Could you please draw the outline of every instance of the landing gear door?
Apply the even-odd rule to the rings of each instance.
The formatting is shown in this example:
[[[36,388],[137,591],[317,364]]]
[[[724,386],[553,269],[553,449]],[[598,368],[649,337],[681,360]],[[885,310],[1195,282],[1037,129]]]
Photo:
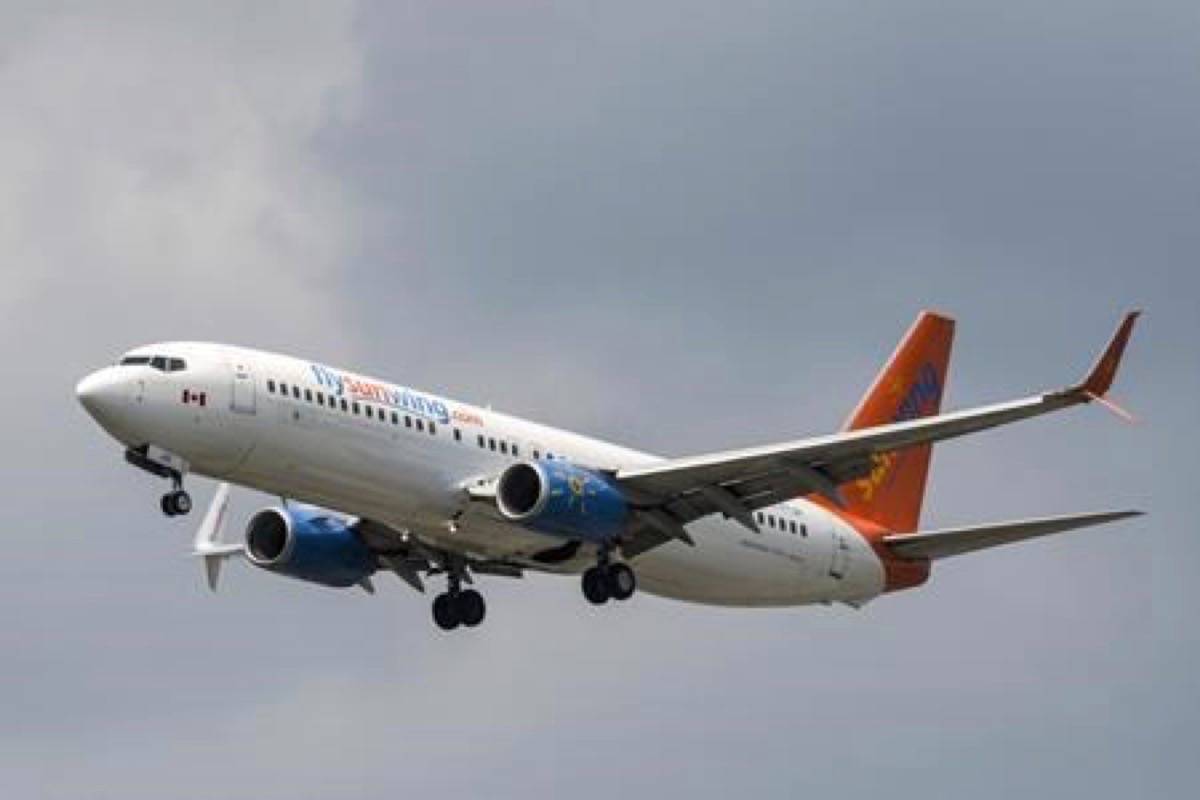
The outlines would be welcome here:
[[[254,378],[250,365],[244,362],[233,362],[232,370],[231,410],[236,413],[252,415],[256,413],[256,390]]]

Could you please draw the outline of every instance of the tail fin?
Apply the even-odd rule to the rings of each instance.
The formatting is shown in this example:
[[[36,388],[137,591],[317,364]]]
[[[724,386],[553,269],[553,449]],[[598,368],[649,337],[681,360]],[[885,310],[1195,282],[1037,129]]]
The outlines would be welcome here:
[[[952,319],[930,311],[922,311],[845,424],[844,430],[853,430],[939,414],[947,375],[955,324]],[[874,456],[869,474],[842,487],[847,511],[899,534],[917,530],[931,456],[931,445],[923,445]]]

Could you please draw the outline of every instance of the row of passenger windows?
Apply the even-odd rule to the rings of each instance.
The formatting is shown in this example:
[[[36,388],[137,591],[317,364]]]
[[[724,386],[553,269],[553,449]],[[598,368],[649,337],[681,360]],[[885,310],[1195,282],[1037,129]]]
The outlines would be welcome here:
[[[510,442],[480,433],[477,437],[477,444],[479,448],[514,457],[520,457],[520,446],[515,442]],[[538,460],[543,457],[542,452],[536,446],[531,453],[533,459]],[[544,454],[546,459],[554,459],[554,454],[548,451]]]
[[[759,512],[756,515],[757,522],[761,525],[766,525],[781,531],[808,537],[807,527],[804,523],[798,524],[793,520]]]
[[[149,366],[162,372],[174,372],[186,370],[186,363],[183,359],[163,356],[126,356],[118,364],[122,366],[129,366],[134,365]]]
[[[266,383],[269,393],[289,397],[322,407],[363,416],[385,423],[389,421],[395,426],[402,424],[407,428],[436,435],[437,427],[435,422],[408,415],[401,416],[398,412],[329,395],[322,392],[268,379]],[[477,441],[479,448],[520,458],[520,448],[517,443],[478,434]],[[452,428],[452,434],[455,441],[461,442],[463,438],[460,428]],[[534,448],[531,453],[535,460],[541,458],[540,449]],[[555,458],[552,453],[548,452],[544,456],[549,459]]]
[[[367,404],[340,398],[317,391],[281,382],[277,384],[273,379],[267,379],[267,389],[269,393],[293,398],[333,410],[339,410],[386,423],[390,420],[391,424],[398,426],[403,422],[405,427],[436,435],[437,427],[435,422],[405,415],[401,417],[396,411],[390,411]],[[455,440],[461,440],[461,431],[454,429]]]

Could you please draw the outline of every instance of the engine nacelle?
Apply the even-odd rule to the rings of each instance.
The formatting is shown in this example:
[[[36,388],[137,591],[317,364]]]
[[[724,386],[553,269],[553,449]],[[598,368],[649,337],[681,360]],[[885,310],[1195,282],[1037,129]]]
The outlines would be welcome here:
[[[374,573],[378,565],[375,556],[358,535],[339,519],[315,511],[273,508],[260,511],[250,519],[245,534],[247,559],[255,565],[270,571],[307,581],[333,587],[349,587]]]
[[[508,467],[500,476],[497,487],[496,502],[500,514],[507,519],[539,531],[570,539],[598,543],[611,541],[623,531],[629,514],[628,502],[618,486],[603,474],[561,460],[546,460],[534,462],[521,462]]]

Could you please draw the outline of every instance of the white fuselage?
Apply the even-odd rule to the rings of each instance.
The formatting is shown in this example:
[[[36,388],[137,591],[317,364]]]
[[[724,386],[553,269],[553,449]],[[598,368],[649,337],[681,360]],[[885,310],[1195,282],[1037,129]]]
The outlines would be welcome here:
[[[599,470],[656,463],[655,456],[470,405],[306,361],[260,351],[206,343],[169,343],[138,348],[125,357],[171,357],[186,365],[168,372],[149,364],[116,365],[89,376],[89,410],[113,436],[128,446],[154,445],[187,460],[191,472],[376,521],[447,551],[483,558],[500,559],[556,572],[576,573],[596,562],[594,548],[584,545],[569,558],[548,562],[543,554],[563,547],[565,540],[504,521],[492,504],[469,499],[467,487],[493,478],[515,461],[554,457]],[[759,511],[761,534],[716,514],[686,526],[695,546],[673,541],[638,555],[634,561],[641,588],[654,594],[701,603],[736,606],[777,606],[836,601],[860,604],[884,591],[884,569],[868,542],[849,524],[819,505],[798,499]]]

